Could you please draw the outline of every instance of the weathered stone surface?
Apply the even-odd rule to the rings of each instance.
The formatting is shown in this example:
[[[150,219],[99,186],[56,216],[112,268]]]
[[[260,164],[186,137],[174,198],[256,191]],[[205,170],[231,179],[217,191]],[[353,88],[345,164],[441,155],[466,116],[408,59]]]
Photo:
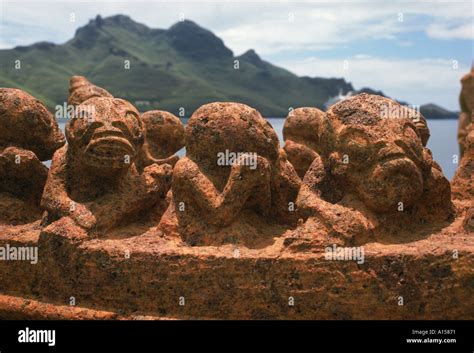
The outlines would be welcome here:
[[[461,110],[458,128],[458,139],[461,155],[461,159],[460,164],[452,182],[452,188],[453,198],[459,201],[460,212],[464,215],[463,228],[467,231],[474,232],[474,126],[473,122],[474,106],[474,65],[470,73],[466,74],[461,80],[462,87],[460,95],[460,102]]]
[[[289,203],[295,200],[300,181],[292,166],[286,159],[284,151],[280,150],[277,135],[269,123],[254,109],[242,104],[232,103],[212,103],[200,107],[191,117],[186,127],[186,157],[178,161],[174,168],[172,185],[173,195],[172,201],[160,224],[161,229],[169,236],[181,237],[189,245],[218,245],[226,243],[244,244],[254,247],[262,247],[272,243],[273,237],[285,230],[276,223],[281,223],[287,226],[295,221],[295,213],[290,210]]]
[[[25,298],[5,295],[0,295],[0,319],[17,320],[174,320],[171,318],[140,315],[131,315],[127,316],[121,315],[115,312],[96,310],[68,305],[58,305]]]
[[[0,295],[0,319],[31,320],[43,320],[47,319],[51,320],[66,319],[72,319],[81,320],[79,319],[92,320],[117,319],[120,318],[118,314],[104,311],[96,311],[85,308],[79,308],[63,305],[63,306],[51,304],[43,303],[35,300],[31,300],[12,296]]]
[[[128,223],[148,212],[158,203],[163,200],[170,185],[171,167],[167,164],[160,166],[154,164],[146,167],[141,175],[137,172],[135,161],[143,143],[143,129],[138,112],[128,101],[107,97],[90,98],[78,107],[80,117],[70,120],[66,127],[66,136],[69,143],[55,153],[42,200],[42,205],[48,212],[45,223],[50,223],[65,217],[70,218],[73,224],[85,230],[90,234],[102,233],[124,223]],[[67,233],[80,235],[80,231],[71,226],[66,228]]]
[[[459,212],[464,217],[463,228],[467,231],[474,232],[474,126],[472,123],[469,127],[470,130],[463,142],[465,147],[463,156],[460,162],[460,164],[452,181],[452,193],[453,199],[457,201]]]
[[[465,152],[461,160],[458,168],[452,182],[452,191],[454,199],[474,201],[474,125],[471,125],[469,134],[466,137],[464,141],[465,148]]]
[[[65,129],[69,144],[56,151],[42,201],[48,211],[42,226],[39,221],[13,228],[0,224],[0,257],[10,247],[38,247],[38,263],[1,259],[0,264],[0,318],[127,319],[139,318],[292,319],[474,319],[474,252],[472,190],[472,143],[468,147],[454,182],[452,205],[449,184],[425,147],[429,131],[423,132],[426,124],[415,112],[399,109],[393,101],[378,96],[360,95],[335,105],[318,121],[315,132],[307,139],[317,153],[304,179],[298,198],[296,213],[293,207],[301,182],[283,150],[272,127],[253,108],[237,103],[212,103],[197,109],[186,128],[187,156],[176,163],[174,170],[167,164],[152,163],[140,173],[136,165],[143,146],[145,128],[135,108],[128,102],[108,96],[90,97],[77,106],[78,113]],[[356,245],[362,257],[339,260],[328,258],[328,245]],[[170,182],[173,172],[171,203],[159,223]],[[156,138],[158,152],[173,153]],[[168,134],[174,132],[157,126],[155,132]],[[68,306],[71,295],[75,297],[77,308]],[[306,219],[296,226],[297,213]]]
[[[64,136],[60,130],[53,116],[40,101],[20,89],[0,88],[0,137],[1,147],[4,148],[12,146],[25,149],[33,152],[41,162],[50,159],[55,151],[65,143]]]
[[[184,127],[179,118],[168,112],[156,110],[147,112],[141,115],[140,119],[143,127],[144,141],[136,160],[136,165],[140,173],[146,167],[154,163],[160,165],[165,163],[174,166],[179,157],[174,154],[179,150],[184,147]],[[113,97],[108,91],[91,83],[84,76],[73,76],[70,81],[68,105],[78,106],[91,98],[104,97]]]
[[[72,76],[70,80],[68,103],[70,105],[76,106],[82,104],[87,100],[91,98],[98,97],[107,97],[111,98],[113,97],[108,91],[89,82],[85,77],[81,76]]]
[[[468,134],[470,128],[470,124],[473,122],[474,106],[474,66],[473,66],[470,73],[467,74],[462,77],[461,82],[462,87],[459,99],[460,101],[461,112],[460,114],[458,128],[458,141],[462,158],[464,152],[465,144],[465,140]]]
[[[64,144],[65,140],[53,116],[40,101],[23,91],[16,89],[0,88],[0,222],[12,225],[30,223],[41,216],[40,201],[48,170],[41,162],[50,159],[56,149]]]
[[[411,118],[407,116],[405,109],[393,109],[400,107],[396,102],[383,97],[365,94],[360,94],[333,105],[326,115],[331,128],[321,134],[321,159],[315,160],[305,176],[297,201],[299,211],[304,218],[314,218],[306,224],[306,234],[320,234],[321,230],[313,228],[325,228],[329,236],[314,235],[316,243],[338,240],[341,244],[361,244],[371,241],[392,242],[397,243],[416,239],[431,233],[436,226],[441,227],[453,219],[453,208],[450,198],[450,186],[437,163],[433,162],[430,151],[424,147],[419,133]]]
[[[184,126],[179,118],[169,112],[156,110],[149,111],[141,115],[141,119],[143,123],[145,131],[145,141],[138,160],[139,170],[151,164],[155,163],[160,165],[166,163],[173,167],[180,158],[174,154],[184,147],[185,141],[185,131]]]
[[[288,115],[285,121],[283,129],[283,137],[285,141],[284,149],[290,161],[294,167],[300,178],[303,178],[306,172],[315,158],[319,155],[319,151],[321,132],[326,129],[325,125],[327,121],[324,116],[324,112],[316,108],[306,107],[292,110]]]
[[[156,230],[128,239],[95,239],[77,243],[62,237],[43,236],[37,244],[40,248],[38,264],[32,265],[24,261],[0,261],[0,279],[3,294],[18,295],[58,305],[67,305],[71,294],[75,297],[77,306],[103,311],[119,312],[123,315],[139,315],[164,316],[180,318],[253,319],[472,319],[474,315],[474,239],[471,234],[459,232],[461,220],[459,218],[448,226],[426,238],[403,244],[371,243],[364,245],[364,262],[327,260],[322,251],[291,251],[284,242],[292,240],[285,234],[272,245],[261,249],[250,249],[239,245],[237,255],[235,245],[211,246],[183,246],[182,242],[160,238]],[[26,243],[23,237],[15,241],[0,237],[0,245],[35,245],[34,241]],[[398,305],[399,297],[403,297],[404,306]],[[290,296],[294,298],[294,306],[289,305]],[[180,305],[180,298],[184,298],[184,305]]]

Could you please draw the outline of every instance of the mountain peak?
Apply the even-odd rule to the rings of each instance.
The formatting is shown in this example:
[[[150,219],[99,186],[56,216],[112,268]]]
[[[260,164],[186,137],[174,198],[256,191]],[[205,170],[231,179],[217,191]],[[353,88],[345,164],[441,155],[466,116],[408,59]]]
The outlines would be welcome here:
[[[188,20],[184,20],[177,23],[170,27],[166,32],[166,34],[174,48],[183,54],[194,59],[207,59],[213,57],[217,58],[224,57],[230,57],[233,55],[232,51],[225,46],[222,40],[213,34],[212,32],[201,27],[192,21]]]
[[[86,25],[77,29],[74,36],[72,40],[72,44],[76,47],[81,49],[90,47],[93,42],[99,37],[100,33],[100,29],[103,24],[103,19],[98,15],[95,19],[91,19]]]
[[[180,21],[171,26],[168,31],[173,31],[177,29],[182,30],[193,30],[202,29],[202,27],[201,27],[193,21],[185,19],[185,20]]]
[[[151,30],[147,26],[137,22],[133,20],[133,19],[126,15],[117,14],[117,15],[110,16],[102,19],[100,15],[95,18],[96,23],[100,23],[102,25],[115,26],[119,26],[126,29],[136,32],[141,33],[145,33]]]
[[[260,58],[257,53],[256,53],[254,49],[250,49],[248,50],[240,56],[245,57],[243,56],[250,57],[256,57],[260,59]]]
[[[251,63],[255,66],[260,68],[264,68],[265,67],[265,63],[261,59],[254,49],[249,49],[238,58],[243,59]]]
[[[120,15],[115,15],[104,18],[99,15],[92,19],[84,26],[77,29],[74,37],[72,40],[73,45],[78,48],[90,48],[100,36],[105,33],[101,30],[105,27],[114,27],[119,28],[142,35],[146,35],[151,31],[148,27],[133,20],[128,16],[118,14]]]

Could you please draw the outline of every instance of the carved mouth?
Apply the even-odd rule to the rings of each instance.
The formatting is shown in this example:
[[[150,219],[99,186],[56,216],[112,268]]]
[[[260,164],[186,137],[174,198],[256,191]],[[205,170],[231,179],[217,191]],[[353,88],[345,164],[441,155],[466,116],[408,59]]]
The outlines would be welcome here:
[[[90,142],[87,148],[87,152],[97,158],[104,159],[113,159],[122,158],[126,155],[132,155],[134,150],[130,142],[126,139],[122,137],[114,136],[109,136],[95,139]]]

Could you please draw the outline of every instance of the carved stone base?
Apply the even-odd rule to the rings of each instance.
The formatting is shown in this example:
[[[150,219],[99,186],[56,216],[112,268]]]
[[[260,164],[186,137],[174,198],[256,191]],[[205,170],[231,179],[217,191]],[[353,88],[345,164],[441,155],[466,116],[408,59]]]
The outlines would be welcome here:
[[[295,252],[285,245],[291,237],[291,232],[277,238],[273,244],[263,249],[238,248],[233,245],[214,247],[191,247],[177,240],[164,239],[154,227],[140,236],[85,240],[70,234],[61,236],[46,228],[41,235],[34,228],[23,232],[0,232],[0,246],[39,246],[39,260],[36,265],[26,261],[0,261],[1,293],[46,302],[61,313],[63,305],[68,307],[73,296],[76,306],[103,312],[115,313],[119,316],[236,319],[474,319],[474,237],[462,228],[463,217],[458,217],[453,223],[430,237],[406,244],[386,245],[374,243],[364,246],[364,262],[327,260],[324,251]],[[24,309],[22,305],[10,305],[8,310],[0,310],[3,318],[16,318]],[[62,318],[83,318],[79,311],[70,310]]]

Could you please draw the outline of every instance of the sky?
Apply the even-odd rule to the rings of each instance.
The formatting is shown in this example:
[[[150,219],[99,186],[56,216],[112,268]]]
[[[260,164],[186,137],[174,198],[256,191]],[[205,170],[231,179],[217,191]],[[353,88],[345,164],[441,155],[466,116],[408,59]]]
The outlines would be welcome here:
[[[265,60],[289,70],[301,76],[341,77],[351,82],[356,89],[367,87],[382,91],[388,96],[414,104],[435,103],[451,110],[459,110],[458,101],[461,76],[470,70],[474,55],[474,6],[472,0],[407,1],[363,0],[310,1],[306,0],[278,1],[234,1],[110,0],[65,0],[57,1],[29,0],[0,0],[0,49],[31,44],[42,40],[61,44],[73,37],[75,30],[99,14],[103,17],[118,14],[125,14],[149,27],[166,29],[182,18],[191,20],[215,33],[237,56],[252,48]]]

